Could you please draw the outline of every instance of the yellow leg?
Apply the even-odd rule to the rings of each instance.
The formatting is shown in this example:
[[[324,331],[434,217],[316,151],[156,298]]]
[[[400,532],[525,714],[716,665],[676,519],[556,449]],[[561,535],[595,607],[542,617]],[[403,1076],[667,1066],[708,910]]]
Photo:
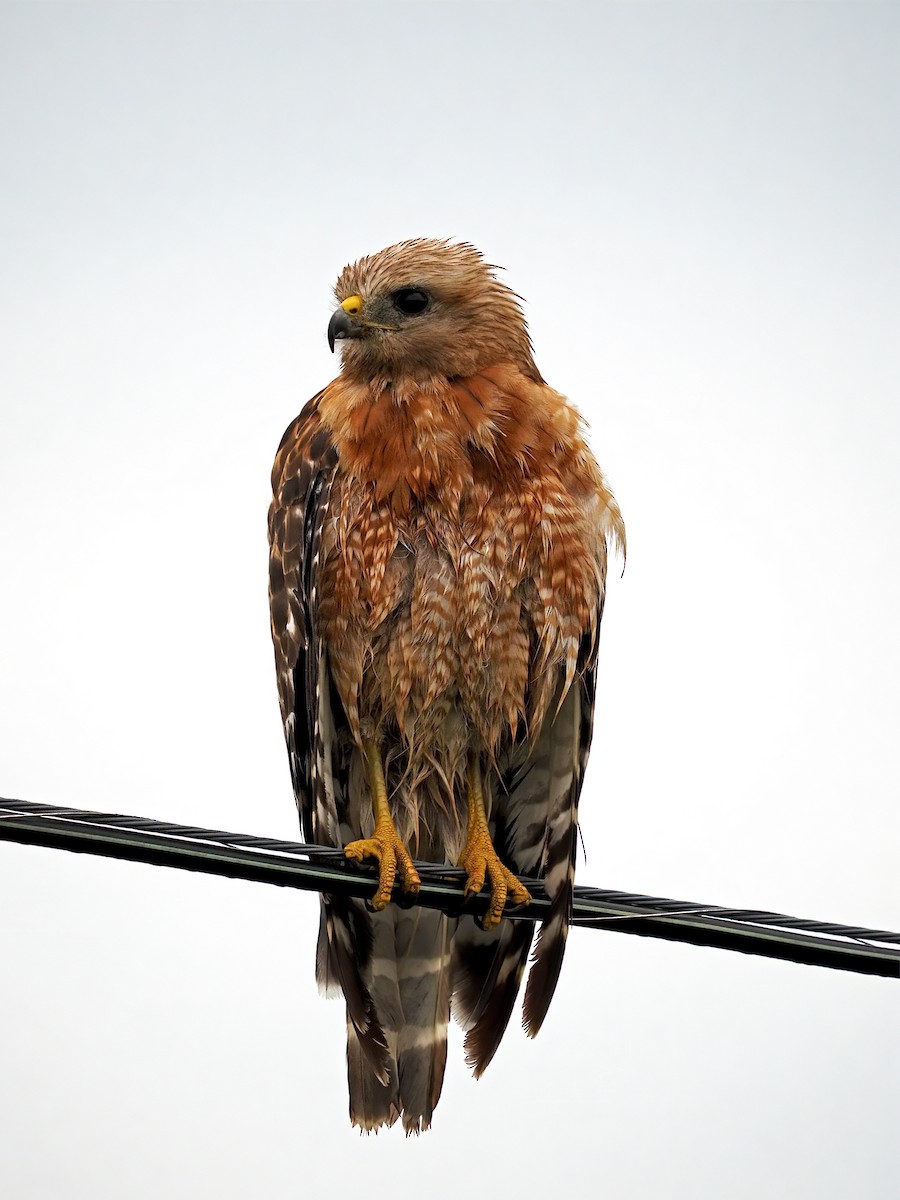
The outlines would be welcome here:
[[[483,927],[489,931],[499,924],[508,896],[514,905],[531,902],[530,894],[513,873],[502,864],[493,846],[488,828],[483,796],[480,764],[474,755],[469,764],[467,776],[467,837],[458,865],[465,868],[468,876],[465,892],[467,896],[481,892],[487,874],[490,880],[492,896],[490,906],[482,921]]]
[[[390,814],[385,778],[379,750],[374,738],[364,738],[364,746],[368,778],[375,819],[375,829],[372,837],[351,842],[343,849],[347,858],[358,861],[368,857],[379,860],[379,884],[371,903],[375,910],[385,909],[390,900],[399,869],[402,890],[414,894],[420,889],[420,879],[408,851],[399,837]]]

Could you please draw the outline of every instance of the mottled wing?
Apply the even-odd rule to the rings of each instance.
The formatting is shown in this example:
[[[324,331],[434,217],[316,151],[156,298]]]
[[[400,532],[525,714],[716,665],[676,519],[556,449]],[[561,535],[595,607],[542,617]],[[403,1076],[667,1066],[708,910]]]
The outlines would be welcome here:
[[[321,393],[310,401],[284,435],[272,470],[273,498],[269,514],[270,566],[270,606],[279,698],[295,795],[306,841],[333,847],[341,846],[340,826],[346,817],[348,786],[346,719],[332,680],[325,648],[318,631],[318,588],[323,531],[330,517],[330,503],[338,456],[329,432],[323,425],[318,411]],[[322,913],[317,961],[317,979],[325,992],[342,992],[347,1002],[348,1020],[372,1069],[383,1082],[387,1082],[389,1057],[384,1032],[378,1020],[367,980],[372,952],[372,931],[363,903],[342,896],[322,896]]]
[[[578,828],[578,806],[592,739],[596,683],[597,647],[601,612],[597,613],[596,628],[584,635],[580,649],[578,673],[554,721],[547,731],[548,747],[538,757],[547,759],[547,781],[545,795],[549,801],[541,873],[551,905],[550,913],[539,929],[523,1003],[523,1025],[528,1036],[535,1037],[545,1018],[559,978],[572,911]],[[537,785],[525,778],[510,788],[510,806],[526,811],[540,801],[536,793]]]
[[[523,1021],[527,1034],[535,1037],[545,1017],[560,973],[572,908],[578,805],[591,740],[596,676],[598,615],[595,629],[583,635],[577,674],[554,719],[547,719],[536,742],[523,738],[511,748],[494,789],[491,812],[493,840],[499,855],[518,875],[543,877],[552,908],[541,924],[524,1000]],[[530,922],[506,920],[495,933],[485,933],[472,923],[461,924],[454,943],[454,1004],[466,1031],[465,1045],[467,1060],[478,1077],[484,1070],[497,1050],[507,1025],[526,966],[534,928]]]
[[[332,479],[338,458],[327,432],[322,428],[316,395],[287,430],[278,451],[272,473],[273,497],[269,512],[270,572],[269,588],[271,625],[275,653],[278,691],[293,784],[305,839],[322,844],[325,832],[335,826],[336,815],[325,787],[324,752],[320,687],[324,652],[316,630],[318,555],[323,526],[328,513]]]

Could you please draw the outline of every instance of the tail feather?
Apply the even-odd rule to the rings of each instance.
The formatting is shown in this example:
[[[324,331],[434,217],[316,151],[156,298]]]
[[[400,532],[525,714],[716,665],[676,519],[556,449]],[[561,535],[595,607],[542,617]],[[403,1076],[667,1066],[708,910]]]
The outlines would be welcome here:
[[[450,950],[453,922],[438,912],[418,908],[398,915],[396,937],[399,993],[403,1017],[398,1039],[399,1102],[406,1131],[417,1133],[430,1127],[434,1109],[441,1093],[447,1054],[447,1031],[450,1009]]]
[[[391,1060],[386,1083],[380,1081],[361,1045],[359,1036],[353,1023],[348,1017],[347,1026],[347,1057],[351,1123],[367,1132],[375,1131],[382,1126],[391,1127],[396,1121],[400,1114],[396,1104],[397,1086],[396,1064]]]
[[[368,1132],[401,1119],[407,1134],[429,1128],[441,1090],[445,1069],[450,1001],[450,946],[452,921],[440,913],[421,908],[405,911],[393,905],[381,913],[364,913],[370,930],[371,951],[366,980],[379,1027],[383,1032],[386,1050],[385,1070],[381,1073],[348,1009],[348,1074],[351,1122]]]
[[[373,947],[372,931],[364,905],[360,902],[349,898],[323,895],[321,899],[321,918],[316,960],[316,977],[321,990],[327,995],[341,992],[346,1000],[348,1020],[355,1030],[359,1046],[377,1079],[384,1084],[388,1079],[391,1057],[387,1036],[369,985]]]

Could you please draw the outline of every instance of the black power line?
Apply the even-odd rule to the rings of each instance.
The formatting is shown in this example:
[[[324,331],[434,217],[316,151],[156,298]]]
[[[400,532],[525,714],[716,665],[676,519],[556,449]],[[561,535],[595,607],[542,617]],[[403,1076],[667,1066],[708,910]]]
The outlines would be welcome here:
[[[297,888],[366,897],[372,894],[375,869],[349,863],[340,850],[275,839],[182,825],[141,817],[115,815],[0,798],[0,839]],[[900,933],[790,917],[765,911],[731,909],[597,888],[575,887],[573,924],[737,951],[789,961],[900,979]],[[416,862],[423,885],[414,900],[398,895],[400,903],[417,903],[453,914],[483,915],[488,905],[487,895],[463,899],[465,872],[448,866]],[[508,914],[512,919],[533,921],[547,914],[550,905],[541,881],[525,879],[533,902]]]

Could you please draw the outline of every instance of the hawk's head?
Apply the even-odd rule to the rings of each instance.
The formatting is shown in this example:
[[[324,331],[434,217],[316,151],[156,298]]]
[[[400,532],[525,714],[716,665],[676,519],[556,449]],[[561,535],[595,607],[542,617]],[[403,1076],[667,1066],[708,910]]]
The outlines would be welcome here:
[[[328,336],[332,351],[337,340],[342,342],[343,371],[361,380],[403,377],[420,381],[437,376],[450,378],[471,375],[498,362],[513,362],[532,378],[539,379],[519,298],[493,275],[493,269],[472,245],[435,239],[416,239],[396,244],[345,267],[334,290],[339,304],[329,323]]]

